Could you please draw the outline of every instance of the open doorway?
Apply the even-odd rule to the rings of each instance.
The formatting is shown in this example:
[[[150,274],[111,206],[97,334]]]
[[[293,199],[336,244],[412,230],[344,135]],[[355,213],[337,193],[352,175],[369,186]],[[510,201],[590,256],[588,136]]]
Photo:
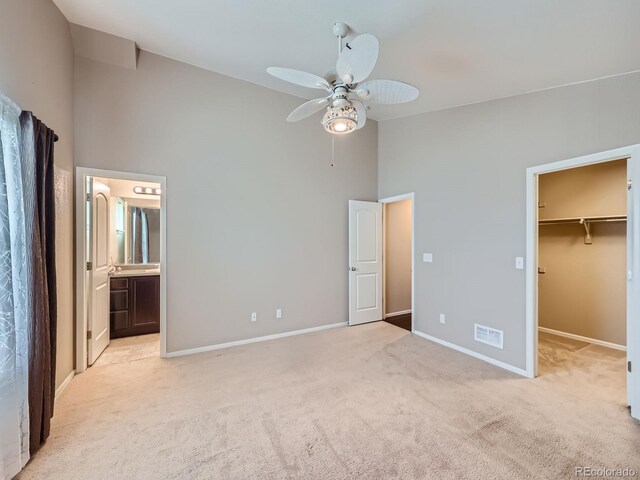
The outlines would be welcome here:
[[[412,240],[413,236],[412,213],[412,198],[406,198],[398,200],[383,202],[383,311],[384,321],[412,332]]]
[[[81,372],[89,366],[126,362],[154,356],[166,356],[165,326],[166,322],[166,234],[165,227],[166,183],[163,177],[82,168],[78,167],[76,173],[76,236],[77,286],[76,371]]]
[[[568,373],[588,366],[595,386],[599,384],[612,402],[621,403],[626,402],[626,274],[627,159],[620,159],[540,175],[538,182],[539,199],[538,260],[538,340],[539,376]]]
[[[413,332],[414,318],[414,279],[413,275],[414,253],[414,194],[410,193],[380,200],[376,202],[349,200],[349,326],[384,320]]]
[[[594,394],[608,402],[630,406],[633,417],[639,417],[637,372],[631,367],[638,355],[638,292],[640,285],[635,276],[640,274],[638,260],[638,195],[634,189],[634,180],[639,183],[640,150],[635,146],[527,169],[527,371],[530,377],[552,376],[565,382],[568,388],[590,385]]]

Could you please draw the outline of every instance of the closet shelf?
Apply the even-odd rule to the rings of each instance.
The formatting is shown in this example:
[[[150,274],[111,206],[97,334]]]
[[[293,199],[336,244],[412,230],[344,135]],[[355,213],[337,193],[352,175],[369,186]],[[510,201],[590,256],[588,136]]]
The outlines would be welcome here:
[[[578,217],[565,218],[539,219],[539,225],[577,224],[582,224],[585,229],[585,244],[592,244],[592,238],[590,230],[590,224],[594,223],[617,222],[626,222],[628,216],[624,215],[615,215],[611,216]]]

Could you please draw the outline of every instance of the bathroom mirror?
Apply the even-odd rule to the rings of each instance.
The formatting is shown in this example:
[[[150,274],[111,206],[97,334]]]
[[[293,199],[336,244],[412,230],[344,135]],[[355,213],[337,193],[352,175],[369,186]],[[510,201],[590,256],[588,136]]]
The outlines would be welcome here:
[[[126,260],[126,264],[139,264],[160,263],[160,209],[148,207],[141,207],[130,204],[127,206],[128,246],[128,254]]]
[[[115,224],[115,247],[112,251],[114,258],[114,264],[118,265],[143,264],[156,264],[160,262],[160,210],[156,205],[157,201],[128,198],[115,198],[115,210],[113,219]]]

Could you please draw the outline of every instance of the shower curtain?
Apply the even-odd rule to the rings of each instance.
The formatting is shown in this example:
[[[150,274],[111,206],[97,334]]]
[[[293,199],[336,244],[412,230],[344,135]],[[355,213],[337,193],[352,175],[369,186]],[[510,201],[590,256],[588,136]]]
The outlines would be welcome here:
[[[132,237],[133,263],[149,263],[149,227],[147,213],[142,209],[135,206],[132,210]]]
[[[30,267],[30,257],[27,253],[27,236],[22,172],[21,149],[22,139],[19,119],[20,109],[9,99],[0,94],[0,433],[0,478],[6,479],[13,478],[24,466],[30,457],[29,450],[28,359],[30,351],[29,338],[29,320],[31,316],[31,307],[28,297],[29,288],[27,271]]]

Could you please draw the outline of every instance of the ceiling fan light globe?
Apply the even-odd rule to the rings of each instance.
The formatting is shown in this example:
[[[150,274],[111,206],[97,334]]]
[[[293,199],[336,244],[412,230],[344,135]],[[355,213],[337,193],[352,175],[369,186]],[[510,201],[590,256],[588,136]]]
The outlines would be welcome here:
[[[322,120],[322,124],[326,131],[333,134],[338,134],[340,135],[349,133],[357,128],[358,122],[357,111],[349,105],[342,107],[329,107]]]
[[[354,78],[352,74],[347,74],[343,76],[342,79],[345,84],[351,84],[354,80]]]
[[[357,95],[363,98],[365,98],[370,95],[370,91],[369,90],[365,88],[360,88],[362,89],[358,89],[356,92]]]

